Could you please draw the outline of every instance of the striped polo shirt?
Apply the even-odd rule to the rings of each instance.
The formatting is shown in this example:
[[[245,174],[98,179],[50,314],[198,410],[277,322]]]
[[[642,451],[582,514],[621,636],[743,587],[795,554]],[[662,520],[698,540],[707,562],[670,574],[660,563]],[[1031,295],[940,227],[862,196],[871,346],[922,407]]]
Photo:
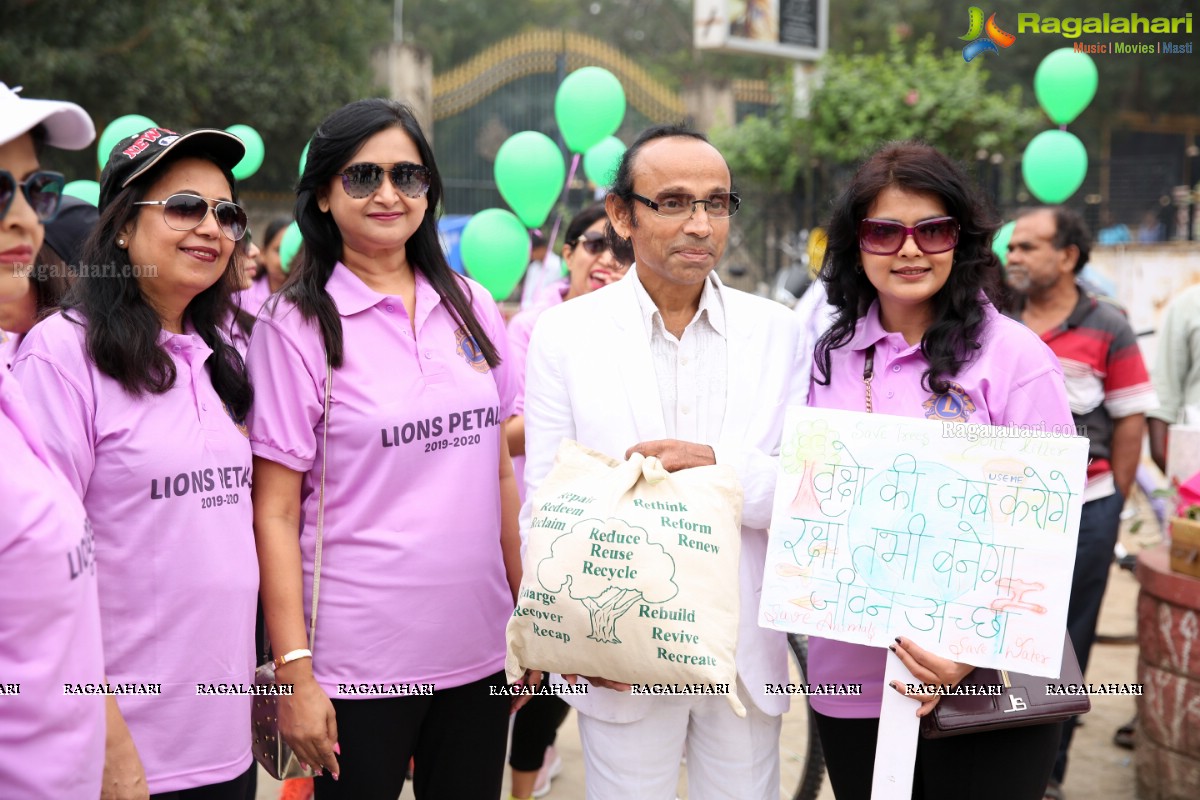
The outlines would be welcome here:
[[[1079,433],[1089,438],[1088,484],[1084,497],[1085,501],[1106,497],[1115,491],[1111,471],[1112,439],[1115,419],[1154,410],[1159,404],[1133,331],[1123,310],[1116,303],[1095,296],[1078,287],[1079,296],[1075,308],[1062,324],[1043,333],[1041,337],[1057,356],[1062,366],[1070,407]]]

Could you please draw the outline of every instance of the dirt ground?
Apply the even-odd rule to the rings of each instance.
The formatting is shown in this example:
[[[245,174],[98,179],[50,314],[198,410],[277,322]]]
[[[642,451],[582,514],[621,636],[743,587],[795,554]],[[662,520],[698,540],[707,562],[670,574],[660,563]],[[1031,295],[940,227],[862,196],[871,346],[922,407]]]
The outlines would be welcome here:
[[[1076,731],[1064,789],[1069,800],[1136,800],[1133,752],[1113,745],[1113,732],[1133,716],[1136,702],[1132,696],[1093,696],[1093,708]],[[1132,573],[1113,567],[1101,614],[1097,642],[1093,650],[1086,681],[1097,683],[1133,683],[1136,679],[1137,644],[1135,611],[1138,586]],[[564,770],[555,780],[547,800],[584,800],[584,768],[574,713],[561,727],[557,744]],[[1122,522],[1121,543],[1133,554],[1158,543],[1162,535],[1144,497],[1136,492],[1127,509],[1133,515]],[[797,776],[798,767],[795,754],[803,751],[807,728],[801,715],[793,711],[785,718],[781,746],[783,776]],[[275,800],[279,795],[279,784],[261,771],[257,800]],[[817,800],[835,800],[827,779]],[[686,780],[681,769],[679,798],[687,800]],[[400,800],[413,800],[411,785],[406,786]],[[507,775],[502,800],[509,798]],[[464,768],[469,768],[470,754],[464,754]],[[782,799],[790,800],[791,795],[781,792]]]

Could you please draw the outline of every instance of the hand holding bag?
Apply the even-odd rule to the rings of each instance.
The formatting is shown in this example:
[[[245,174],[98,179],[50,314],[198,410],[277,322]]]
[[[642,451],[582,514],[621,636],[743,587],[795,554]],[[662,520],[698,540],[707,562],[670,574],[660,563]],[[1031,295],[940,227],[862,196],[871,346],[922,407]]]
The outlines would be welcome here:
[[[254,696],[252,711],[252,749],[255,760],[276,780],[313,777],[314,772],[309,766],[302,766],[298,758],[279,732],[278,703],[276,694]],[[327,378],[324,396],[324,421],[321,480],[319,488],[313,586],[311,603],[308,648],[312,652],[315,639],[322,554],[323,519],[330,399],[333,372],[331,365],[327,361]],[[265,648],[265,661],[256,668],[255,685],[275,685],[275,665],[268,648]]]

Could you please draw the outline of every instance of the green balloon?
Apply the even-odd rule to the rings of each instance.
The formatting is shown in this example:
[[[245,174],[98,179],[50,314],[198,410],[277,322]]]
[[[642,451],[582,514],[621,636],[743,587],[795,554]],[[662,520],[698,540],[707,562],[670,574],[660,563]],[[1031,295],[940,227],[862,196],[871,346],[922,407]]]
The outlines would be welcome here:
[[[497,186],[503,198],[527,227],[536,228],[543,224],[561,194],[565,180],[566,170],[561,151],[549,137],[537,131],[525,131],[513,135],[503,143],[496,155],[494,173]]]
[[[503,301],[510,295],[520,280],[528,264],[530,249],[529,235],[524,225],[516,216],[505,210],[494,208],[476,213],[463,229],[460,240],[460,250],[467,273],[486,288],[496,301]]]
[[[98,206],[100,187],[99,183],[93,180],[75,180],[66,184],[63,189],[63,195],[74,197],[84,201],[94,206]]]
[[[281,271],[286,274],[290,273],[292,263],[303,244],[303,238],[297,223],[293,221],[286,230],[280,245]]]
[[[1001,226],[993,237],[992,248],[998,257],[1002,265],[1007,265],[1007,248],[1015,226],[1015,220],[1008,222]]]
[[[1063,48],[1050,52],[1039,64],[1034,77],[1034,89],[1039,103],[1053,122],[1059,125],[1070,124],[1087,107],[1095,96],[1098,80],[1098,73],[1094,62],[1088,54],[1074,52],[1072,48]]]
[[[558,89],[555,100],[555,117],[564,140],[573,153],[584,153],[606,137],[615,133],[624,118],[626,107],[626,97],[620,81],[609,71],[599,67],[591,66],[579,69],[567,76]]]
[[[302,152],[299,163],[299,175],[303,175],[306,166],[311,140],[305,146]]]
[[[583,156],[583,163],[585,172],[590,180],[598,186],[607,188],[614,182],[616,170],[626,149],[624,143],[614,136],[608,136],[587,150]]]
[[[147,117],[136,114],[131,114],[116,118],[107,126],[99,138],[97,156],[99,165],[102,170],[107,164],[112,150],[121,140],[150,128],[156,127],[156,123]]]
[[[226,128],[226,131],[241,139],[246,149],[244,157],[232,170],[234,177],[239,181],[247,179],[257,172],[263,163],[265,152],[265,148],[263,140],[257,131],[249,125],[238,124]]]
[[[1041,201],[1048,204],[1061,203],[1071,196],[1081,185],[1087,172],[1088,160],[1085,146],[1074,134],[1059,130],[1048,130],[1036,135],[1025,149],[1022,164],[1022,174],[1027,187]]]

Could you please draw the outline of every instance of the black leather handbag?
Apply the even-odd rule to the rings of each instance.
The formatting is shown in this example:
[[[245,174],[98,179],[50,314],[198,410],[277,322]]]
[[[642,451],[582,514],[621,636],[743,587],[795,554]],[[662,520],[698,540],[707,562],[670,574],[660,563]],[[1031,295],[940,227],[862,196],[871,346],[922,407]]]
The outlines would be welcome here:
[[[1063,721],[1073,716],[1088,713],[1091,705],[1077,660],[1068,635],[1064,634],[1064,646],[1060,674],[1057,680],[1045,677],[988,668],[976,668],[960,683],[960,687],[979,686],[1000,686],[998,694],[955,694],[942,697],[931,713],[921,719],[921,733],[924,738],[937,738]]]

